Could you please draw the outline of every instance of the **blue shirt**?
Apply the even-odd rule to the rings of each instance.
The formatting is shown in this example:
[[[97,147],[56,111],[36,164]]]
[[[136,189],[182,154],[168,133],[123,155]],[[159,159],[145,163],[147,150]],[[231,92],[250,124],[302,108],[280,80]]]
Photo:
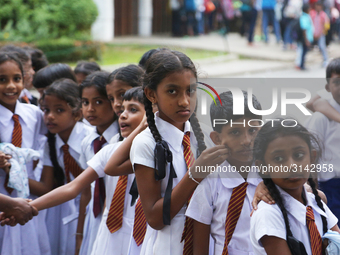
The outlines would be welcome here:
[[[306,35],[307,39],[309,42],[313,42],[314,37],[313,36],[314,32],[314,28],[312,20],[309,14],[303,12],[300,18],[300,23],[301,29],[306,31]]]

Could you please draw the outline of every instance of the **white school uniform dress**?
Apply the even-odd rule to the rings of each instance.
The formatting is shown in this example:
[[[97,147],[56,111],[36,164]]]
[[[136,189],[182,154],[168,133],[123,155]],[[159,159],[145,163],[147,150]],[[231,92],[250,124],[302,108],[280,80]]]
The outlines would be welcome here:
[[[91,160],[86,163],[95,170],[99,177],[104,177],[106,192],[106,205],[94,244],[93,243],[92,255],[126,255],[128,250],[134,219],[135,205],[131,206],[131,195],[129,194],[130,188],[134,179],[134,174],[129,174],[127,184],[125,195],[122,227],[114,233],[110,233],[106,223],[112,199],[115,191],[119,176],[110,176],[105,174],[104,170],[106,163],[122,142],[116,142],[118,143],[108,145],[101,149]]]
[[[82,255],[88,255],[91,253],[93,244],[96,237],[97,233],[102,217],[102,213],[98,214],[97,217],[94,217],[93,210],[93,201],[95,185],[95,181],[91,185],[91,199],[89,203],[86,208],[86,215],[84,223],[83,238],[81,248],[79,254]],[[82,142],[81,147],[80,163],[82,168],[85,169],[88,167],[87,163],[94,155],[94,140],[100,137],[95,128],[88,136],[86,136]],[[102,135],[105,139],[107,141],[102,147],[106,146],[113,136],[119,132],[118,121],[116,120],[104,131]]]
[[[315,134],[319,139],[321,143],[325,145],[323,156],[320,160],[319,164],[322,166],[322,164],[327,164],[327,170],[330,164],[334,165],[333,166],[333,171],[322,171],[318,173],[318,179],[321,181],[327,181],[333,178],[340,178],[340,145],[340,123],[329,119],[326,116],[319,112],[315,112],[311,117],[306,120],[305,126],[308,130]],[[332,98],[328,101],[332,107],[340,113],[340,105]]]
[[[74,254],[75,250],[75,242],[76,236],[75,236],[77,225],[77,221],[79,213],[79,206],[80,194],[78,197],[60,205],[47,209],[46,223],[48,227],[48,231],[52,254],[63,255]],[[82,122],[77,122],[72,130],[67,142],[69,146],[69,153],[80,166],[79,159],[81,151],[81,141],[88,135],[91,130],[92,129]],[[62,150],[64,143],[57,133],[55,145],[56,147],[56,154],[59,165],[64,171],[64,165],[63,158],[64,154]],[[44,154],[44,165],[54,167],[50,159],[48,143],[46,143]],[[71,181],[75,178],[70,171],[70,177]],[[65,179],[65,185],[66,183],[66,177]]]
[[[203,180],[196,189],[190,201],[188,208],[185,215],[197,221],[210,226],[211,235],[215,242],[214,248],[214,255],[221,255],[223,251],[225,239],[225,223],[230,199],[234,188],[245,182],[244,178],[237,172],[215,172]],[[253,199],[257,185],[262,181],[258,174],[254,172],[249,172],[247,180],[248,184],[246,194],[241,213],[234,232],[228,246],[228,251],[230,255],[254,255],[249,236],[250,232],[250,214],[252,210],[252,206],[251,203]],[[220,167],[227,167],[230,165],[226,160]]]
[[[171,225],[166,226],[160,230],[155,230],[148,225],[140,254],[145,255],[153,254],[172,255],[178,255],[183,254],[183,248],[184,242],[181,242],[182,233],[184,228],[185,220],[185,212],[187,205],[184,205],[174,218],[171,221]],[[187,168],[183,153],[183,147],[182,143],[185,132],[190,131],[190,125],[189,121],[185,122],[184,129],[184,133],[171,124],[158,117],[158,112],[155,115],[155,122],[158,130],[163,139],[167,142],[172,153],[173,159],[173,166],[178,178],[173,178],[173,189],[186,174]],[[155,166],[154,155],[154,151],[156,143],[151,133],[149,128],[144,130],[144,131],[137,135],[133,142],[130,152],[130,159],[134,168],[136,164],[138,164],[152,168]],[[166,187],[168,182],[170,168],[168,164],[166,168],[166,174],[165,178],[161,180],[161,196],[164,197]],[[192,131],[190,136],[194,136]]]
[[[293,236],[304,244],[308,255],[312,255],[309,234],[308,228],[306,224],[306,216],[307,206],[311,206],[313,210],[316,225],[321,237],[323,234],[323,228],[321,215],[325,216],[327,220],[327,229],[329,229],[336,225],[338,220],[325,204],[322,201],[325,211],[318,207],[315,197],[312,193],[306,192],[305,188],[303,187],[307,202],[306,206],[291,196],[279,187],[277,186],[282,198],[288,214],[288,218]],[[251,226],[250,233],[251,241],[255,254],[259,255],[266,254],[265,250],[262,245],[260,239],[265,235],[277,237],[286,240],[286,229],[283,216],[281,211],[277,204],[270,205],[262,201],[258,204],[258,209],[256,210],[251,218]]]
[[[0,253],[8,255],[21,255],[50,254],[50,248],[46,225],[44,221],[46,213],[44,209],[34,218],[23,226],[19,225],[14,227],[6,226],[0,228]],[[21,103],[17,101],[14,113],[19,115],[19,120],[22,130],[22,148],[30,148],[35,150],[39,150],[39,143],[37,142],[46,129],[43,123],[43,114],[38,107],[34,105]],[[2,105],[0,105],[0,141],[11,143],[12,134],[14,126],[14,122],[12,118],[13,113]],[[15,189],[10,195],[4,187],[6,173],[0,168],[0,193],[13,197],[18,197]],[[26,166],[27,168],[28,178],[36,180],[35,179],[33,168],[33,162],[28,162]],[[29,198],[33,199],[37,197],[31,194]]]

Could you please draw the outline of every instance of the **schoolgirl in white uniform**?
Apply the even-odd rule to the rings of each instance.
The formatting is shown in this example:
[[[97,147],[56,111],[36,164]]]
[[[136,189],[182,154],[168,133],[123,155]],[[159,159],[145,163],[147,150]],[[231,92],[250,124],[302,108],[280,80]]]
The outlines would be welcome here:
[[[86,77],[79,87],[81,92],[83,117],[88,120],[91,125],[96,127],[90,134],[83,139],[81,146],[81,150],[80,163],[82,168],[85,169],[89,166],[85,163],[90,160],[100,149],[108,144],[112,137],[119,133],[118,122],[109,100],[108,99],[105,87],[106,86],[109,73],[105,72],[94,72]],[[96,184],[97,181],[97,192],[102,189],[105,197],[105,187],[102,179],[91,183],[91,199],[86,209],[85,223],[79,216],[78,225],[78,234],[82,241],[80,250],[80,254],[90,254],[92,249],[93,243],[96,237],[103,211],[103,200],[106,198],[99,192],[99,204],[95,203],[98,208],[94,209],[94,199]],[[79,224],[84,224],[82,232]],[[84,208],[80,208],[80,213],[84,212]]]
[[[181,239],[186,219],[184,215],[188,200],[201,179],[195,180],[190,179],[187,171],[188,163],[192,165],[193,156],[188,157],[186,162],[183,152],[184,147],[182,144],[185,133],[188,140],[188,132],[191,133],[191,126],[188,120],[195,108],[196,96],[196,70],[190,59],[182,53],[168,50],[162,50],[152,55],[146,65],[146,71],[143,81],[144,90],[146,97],[144,101],[149,128],[138,135],[133,142],[130,153],[130,158],[135,172],[139,194],[148,225],[142,247],[141,254],[169,254],[174,255],[186,253],[183,246],[193,248],[188,241],[185,246]],[[203,151],[203,156],[196,160],[201,164],[206,159],[212,164],[220,164],[226,159],[227,149],[222,145]],[[196,117],[192,115],[191,124],[198,142],[198,148],[201,153],[205,148],[204,137],[199,127]],[[155,119],[152,109],[152,104],[157,104],[158,110]],[[190,146],[186,146],[186,151],[191,155],[189,151]],[[190,235],[185,239],[189,241]],[[155,170],[155,159],[157,166]]]
[[[270,123],[265,124],[258,133],[254,145],[254,157],[256,165],[271,165],[272,167],[281,166],[293,169],[295,164],[303,171],[273,172],[263,175],[264,182],[276,203],[272,205],[261,202],[251,219],[251,240],[255,254],[269,254],[267,255],[277,254],[278,249],[283,254],[291,254],[294,250],[292,243],[299,244],[294,247],[299,247],[300,253],[304,248],[308,255],[321,254],[323,247],[321,238],[328,229],[335,231],[340,232],[337,222],[338,220],[325,204],[320,199],[310,172],[311,163],[317,162],[317,140],[301,125],[291,126],[294,121],[287,120],[284,122],[292,127],[288,128],[281,126],[282,119],[273,125]],[[304,184],[307,180],[313,190],[313,194],[306,192]]]
[[[1,78],[0,85],[0,141],[14,144],[12,137],[16,136],[14,131],[18,120],[21,131],[18,135],[21,144],[16,144],[16,146],[38,150],[40,146],[38,142],[45,130],[42,119],[42,113],[39,108],[33,105],[23,104],[18,101],[20,93],[23,88],[23,69],[21,64],[17,57],[10,53],[0,53],[0,74]],[[0,248],[1,254],[16,254],[21,255],[28,254],[50,254],[50,248],[47,236],[47,230],[44,221],[44,213],[26,224],[25,226],[19,226],[11,227],[7,226],[0,228]],[[34,198],[36,194],[34,187],[38,182],[35,178],[33,168],[33,162],[27,163],[27,170],[31,196],[28,198]],[[6,172],[0,169],[0,193],[14,197],[18,196],[16,190],[12,190],[10,194],[5,186]]]
[[[81,117],[81,100],[79,94],[79,89],[76,83],[69,79],[62,79],[56,81],[44,91],[42,104],[44,111],[44,120],[49,132],[48,137],[48,141],[45,148],[44,159],[44,167],[42,175],[46,184],[46,193],[53,187],[61,186],[77,177],[82,171],[79,165],[79,159],[81,152],[81,141],[90,133],[91,128],[79,121]],[[75,251],[75,241],[77,222],[79,207],[79,198],[67,202],[58,206],[48,209],[46,220],[49,236],[51,246],[52,254],[73,254]]]

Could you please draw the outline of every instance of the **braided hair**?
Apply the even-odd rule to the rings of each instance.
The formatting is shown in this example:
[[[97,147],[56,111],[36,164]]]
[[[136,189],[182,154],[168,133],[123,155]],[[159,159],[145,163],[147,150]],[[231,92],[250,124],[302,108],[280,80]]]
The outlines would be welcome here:
[[[259,160],[265,163],[264,157],[265,153],[270,142],[274,140],[279,137],[291,136],[292,135],[297,136],[304,140],[307,144],[310,152],[311,153],[313,149],[317,151],[316,163],[321,154],[321,147],[316,137],[312,134],[304,127],[300,124],[296,124],[296,122],[292,120],[285,120],[285,123],[290,127],[282,127],[281,122],[285,119],[278,119],[278,121],[272,122],[268,122],[261,128],[256,137],[254,143],[254,153],[253,151],[254,160]],[[292,236],[292,234],[289,223],[287,211],[286,209],[279,191],[271,178],[266,177],[262,175],[263,181],[271,195],[282,212],[286,228],[287,236]],[[324,211],[325,211],[316,187],[314,180],[310,177],[308,181],[313,191],[318,206]],[[321,215],[323,224],[323,232],[326,233],[327,231],[327,221],[325,217]]]
[[[81,109],[81,102],[79,90],[78,86],[73,80],[67,79],[59,79],[51,84],[44,92],[42,99],[43,101],[47,95],[55,96],[61,100],[66,101],[71,108],[74,114]],[[55,187],[58,187],[64,185],[64,180],[65,176],[63,170],[60,166],[57,159],[56,149],[55,142],[56,138],[54,133],[48,132],[47,136],[48,140],[47,140],[49,148],[49,154],[53,167],[53,171],[54,177]]]
[[[192,61],[184,54],[180,52],[166,49],[161,49],[156,52],[149,58],[145,64],[145,74],[143,78],[143,89],[148,88],[152,90],[156,91],[158,84],[168,75],[172,73],[179,72],[186,70],[190,70],[194,75],[197,80],[197,72],[195,67]],[[148,125],[151,132],[156,142],[157,143],[161,142],[162,138],[155,124],[153,110],[151,101],[144,95],[144,102],[146,113]],[[198,143],[198,155],[207,148],[204,142],[204,136],[201,129],[197,118],[195,113],[193,113],[190,118],[191,125],[196,138]]]

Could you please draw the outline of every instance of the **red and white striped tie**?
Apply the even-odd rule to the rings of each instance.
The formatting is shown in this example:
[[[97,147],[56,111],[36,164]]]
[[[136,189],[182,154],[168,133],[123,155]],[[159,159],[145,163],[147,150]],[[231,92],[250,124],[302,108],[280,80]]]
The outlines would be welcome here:
[[[129,176],[125,175],[119,177],[114,194],[112,199],[106,224],[110,232],[113,233],[117,231],[122,227],[123,219],[124,203],[125,199],[125,195],[127,184],[128,177]]]
[[[75,179],[78,175],[80,175],[83,170],[80,167],[72,156],[70,155],[69,150],[69,145],[65,144],[62,147],[62,149],[64,153],[63,157],[64,161],[65,172],[66,176],[67,183],[69,183],[71,181],[70,176],[70,171]]]
[[[306,221],[310,236],[310,241],[311,245],[312,255],[321,255],[322,253],[322,240],[319,232],[315,223],[315,220],[313,210],[310,206],[307,207],[306,216]]]
[[[228,206],[227,215],[225,225],[225,239],[223,251],[222,255],[228,255],[228,245],[231,239],[237,223],[241,213],[244,202],[245,197],[248,184],[246,181],[233,189],[231,197]]]

